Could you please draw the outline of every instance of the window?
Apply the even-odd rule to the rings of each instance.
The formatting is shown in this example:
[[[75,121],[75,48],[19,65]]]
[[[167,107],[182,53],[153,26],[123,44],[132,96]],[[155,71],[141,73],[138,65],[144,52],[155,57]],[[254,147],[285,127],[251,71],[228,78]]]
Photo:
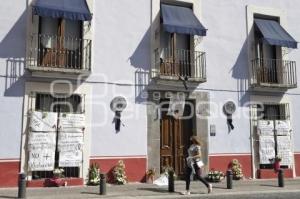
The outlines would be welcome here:
[[[267,83],[279,83],[279,79],[278,74],[280,70],[280,66],[282,58],[282,51],[281,46],[271,45],[265,42],[263,42],[263,35],[257,26],[254,27],[255,37],[255,58],[259,60],[261,67],[261,81]],[[278,22],[279,22],[279,18],[271,18],[255,17],[255,19],[263,19],[272,20]]]
[[[254,36],[252,43],[252,53],[253,59],[251,60],[252,64],[252,85],[262,87],[288,88],[292,87],[296,87],[296,65],[294,61],[284,60],[283,48],[297,48],[297,43],[295,39],[286,31],[280,23],[280,18],[269,15],[265,15],[254,13],[253,16],[253,27],[251,27],[251,31],[249,33],[253,30]]]
[[[258,112],[258,117],[264,120],[288,120],[289,118],[289,104],[264,104],[264,105],[262,108],[259,104],[259,109],[260,111],[263,107],[263,111]]]
[[[160,44],[155,51],[155,64],[158,74],[167,78],[171,77],[183,79],[194,78],[194,80],[205,81],[205,53],[201,52],[195,51],[194,46],[194,42],[195,36],[206,36],[206,30],[195,15],[192,8],[194,5],[185,3],[180,5],[171,5],[162,3],[160,6],[161,14],[159,24],[160,30],[158,39]]]
[[[46,94],[38,93],[36,96],[35,110],[38,111],[52,112],[56,112],[57,114],[62,113],[81,113],[83,112],[82,107],[82,100],[81,96],[77,95],[73,95],[69,97],[62,95],[58,97],[54,97],[50,94]],[[32,171],[32,179],[38,179],[49,178],[53,177],[53,172],[51,171]],[[79,177],[80,168],[78,167],[65,167],[64,170],[64,176],[67,177]],[[58,136],[57,137],[56,135],[56,139],[55,162],[55,168],[59,167],[59,153],[57,143]],[[58,129],[56,133],[58,135],[60,129]],[[59,119],[58,118],[57,124],[59,123]]]
[[[277,126],[281,123],[285,125],[285,130],[290,129],[289,116],[289,104],[264,104],[264,107],[258,106],[259,110],[257,114],[260,119],[261,120],[265,121],[264,125],[260,120],[261,127],[258,126],[260,133],[258,140],[259,140],[260,151],[261,161],[263,156],[269,158],[259,163],[260,169],[273,169],[273,165],[271,159],[278,155],[283,159],[282,168],[288,168],[291,164],[290,160],[291,160],[290,154],[291,148],[290,144],[285,146],[285,144],[290,142],[290,137],[288,130],[283,132],[282,126],[278,128]],[[282,140],[289,141],[289,142],[282,142]],[[264,131],[263,135],[261,131]],[[269,135],[265,135],[266,132]]]
[[[39,65],[53,67],[60,67],[67,68],[80,69],[82,60],[82,23],[81,21],[77,21],[65,19],[60,18],[40,17],[39,34]]]

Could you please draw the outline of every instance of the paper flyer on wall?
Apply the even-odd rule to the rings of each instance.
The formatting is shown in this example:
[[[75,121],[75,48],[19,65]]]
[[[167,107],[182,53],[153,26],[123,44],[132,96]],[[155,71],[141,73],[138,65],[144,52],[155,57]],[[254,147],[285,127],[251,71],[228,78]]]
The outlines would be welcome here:
[[[56,132],[31,132],[29,133],[28,146],[28,151],[47,150],[54,150],[55,152],[56,142]]]
[[[76,150],[78,151],[63,151],[59,152],[59,167],[79,167],[81,165],[82,161],[82,151]]]
[[[283,165],[288,165],[288,166],[293,164],[293,157],[291,140],[290,136],[277,136],[277,152],[278,156],[282,159],[280,164]]]
[[[260,164],[269,164],[271,163],[270,160],[271,159],[275,157],[275,140],[273,136],[260,136],[259,139],[259,150]]]
[[[59,124],[61,132],[62,131],[67,131],[78,132],[82,132],[82,129],[85,128],[85,115],[83,114],[77,114],[65,113],[61,113],[60,116],[60,124]]]
[[[291,130],[290,122],[288,121],[276,120],[275,122],[275,126],[276,134],[279,135],[288,135],[290,134]]]
[[[265,136],[273,136],[274,134],[274,122],[271,120],[258,120],[257,130],[258,134],[258,135]]]
[[[43,149],[45,150],[35,150],[29,151],[29,159],[28,164],[30,172],[31,171],[51,171],[54,169],[55,163],[55,150],[49,150]]]
[[[47,131],[47,132],[52,131],[56,131],[57,119],[57,113],[51,112],[43,112],[35,111],[31,113],[30,125],[31,131],[36,131],[40,132]]]
[[[80,152],[83,148],[84,138],[84,134],[82,133],[73,133],[59,132],[58,137],[58,151],[75,151],[80,150]]]

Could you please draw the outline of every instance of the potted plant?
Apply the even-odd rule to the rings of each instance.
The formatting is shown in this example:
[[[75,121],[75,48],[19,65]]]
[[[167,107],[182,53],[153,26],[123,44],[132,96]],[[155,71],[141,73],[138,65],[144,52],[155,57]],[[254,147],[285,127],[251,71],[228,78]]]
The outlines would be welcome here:
[[[162,171],[161,175],[165,175],[167,178],[169,176],[169,172],[172,171],[173,173],[174,179],[177,179],[177,176],[175,172],[173,167],[166,165],[168,166],[164,166],[162,169]]]
[[[127,183],[127,177],[125,171],[125,165],[123,161],[121,160],[120,159],[115,167],[114,166],[113,173],[114,179],[117,184],[123,185]]]
[[[88,182],[89,185],[99,185],[100,181],[100,176],[99,178],[100,172],[99,165],[96,163],[92,163],[89,169]]]
[[[224,174],[222,171],[218,171],[213,169],[214,170],[209,171],[209,172],[206,178],[209,182],[221,182],[224,178],[225,175]]]
[[[148,169],[146,172],[146,179],[147,183],[153,183],[154,179],[156,173],[155,168],[150,168],[152,169]]]
[[[64,178],[63,180],[64,176],[63,174],[64,170],[61,168],[55,168],[53,171],[53,177],[49,179],[48,178],[48,182],[47,185],[50,186],[54,186],[58,187],[64,185],[65,183]]]
[[[233,175],[233,179],[235,180],[239,180],[243,178],[242,166],[237,159],[233,159],[231,162],[231,168]]]
[[[282,159],[280,156],[276,155],[275,158],[272,158],[271,161],[273,164],[274,171],[277,172],[280,170],[280,163]]]

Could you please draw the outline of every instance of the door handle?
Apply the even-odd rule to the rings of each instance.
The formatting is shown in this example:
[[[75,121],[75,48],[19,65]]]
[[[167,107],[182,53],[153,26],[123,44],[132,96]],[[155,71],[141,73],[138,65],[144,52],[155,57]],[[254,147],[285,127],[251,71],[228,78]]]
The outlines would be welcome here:
[[[163,148],[165,148],[169,149],[170,147],[168,145],[164,145]]]

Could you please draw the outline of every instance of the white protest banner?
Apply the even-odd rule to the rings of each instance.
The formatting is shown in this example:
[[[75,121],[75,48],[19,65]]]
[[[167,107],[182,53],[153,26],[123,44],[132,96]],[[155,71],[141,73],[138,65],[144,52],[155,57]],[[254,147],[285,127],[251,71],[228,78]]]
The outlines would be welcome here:
[[[291,131],[290,122],[288,121],[276,120],[275,123],[275,127],[277,135],[289,135]]]
[[[28,147],[28,151],[45,150],[54,150],[55,152],[56,142],[56,132],[30,132],[29,134]]]
[[[259,148],[260,164],[271,164],[270,159],[275,158],[275,140],[273,136],[260,136],[259,139]]]
[[[36,131],[40,132],[45,131],[56,131],[57,119],[57,113],[51,112],[41,112],[35,111],[31,113],[30,127],[32,131]]]
[[[59,152],[59,167],[79,167],[81,165],[82,161],[82,151],[76,150],[78,151],[63,151]]]
[[[29,159],[28,164],[30,172],[31,171],[51,171],[54,169],[55,161],[55,150],[32,150],[34,151],[29,151]]]
[[[73,151],[82,150],[83,146],[83,141],[84,143],[83,136],[84,136],[83,133],[73,133],[59,132],[58,137],[58,151]]]
[[[77,114],[65,113],[61,113],[60,116],[60,130],[65,131],[82,132],[82,129],[85,128],[85,115],[83,114]]]
[[[291,141],[290,136],[277,136],[277,154],[280,158],[281,156],[281,160],[280,164],[283,165],[288,165],[288,166],[293,164],[293,155],[291,147]]]
[[[271,120],[259,120],[258,122],[257,129],[258,135],[265,136],[273,136],[274,134],[274,122]]]

